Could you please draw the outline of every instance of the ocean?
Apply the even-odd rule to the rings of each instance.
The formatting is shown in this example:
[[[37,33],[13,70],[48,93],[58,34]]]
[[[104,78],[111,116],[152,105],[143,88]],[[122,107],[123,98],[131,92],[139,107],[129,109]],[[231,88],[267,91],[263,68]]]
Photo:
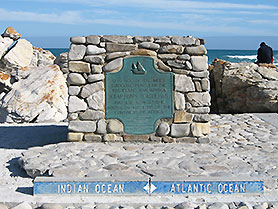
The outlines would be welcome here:
[[[215,58],[216,58],[225,60],[231,62],[255,62],[256,60],[257,54],[257,50],[206,50],[208,51],[207,55],[209,59],[209,63],[210,65]],[[50,50],[52,52],[54,56],[58,56],[60,54],[64,52],[66,52],[69,50],[66,48],[50,48],[46,50]],[[278,65],[278,50],[275,50],[273,51],[274,55],[274,64],[277,65]]]

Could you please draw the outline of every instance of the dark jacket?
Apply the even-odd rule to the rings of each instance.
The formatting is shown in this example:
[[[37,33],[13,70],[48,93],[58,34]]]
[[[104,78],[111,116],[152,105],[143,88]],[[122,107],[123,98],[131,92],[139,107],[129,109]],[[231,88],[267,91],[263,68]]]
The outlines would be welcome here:
[[[268,64],[272,63],[273,56],[273,52],[272,48],[266,45],[262,45],[258,50],[257,59],[257,63],[268,63]]]

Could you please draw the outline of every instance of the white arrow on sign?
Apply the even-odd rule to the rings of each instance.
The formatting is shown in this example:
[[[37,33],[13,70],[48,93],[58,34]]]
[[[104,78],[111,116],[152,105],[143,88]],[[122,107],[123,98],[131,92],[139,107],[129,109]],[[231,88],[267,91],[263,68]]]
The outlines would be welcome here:
[[[153,193],[156,189],[157,187],[151,183],[149,182],[145,185],[144,190],[149,194]]]

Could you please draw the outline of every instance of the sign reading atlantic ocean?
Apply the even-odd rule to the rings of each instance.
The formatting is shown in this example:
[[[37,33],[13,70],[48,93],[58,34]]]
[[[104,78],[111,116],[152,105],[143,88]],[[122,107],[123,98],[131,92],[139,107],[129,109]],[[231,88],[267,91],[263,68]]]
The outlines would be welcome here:
[[[172,93],[173,74],[169,72],[161,72],[157,70],[154,65],[154,60],[150,57],[139,56],[137,57],[124,58],[123,67],[119,72],[106,74],[106,101],[105,103],[106,119],[119,119],[124,125],[124,132],[130,134],[149,134],[155,131],[155,127],[156,121],[162,118],[172,118],[173,114]]]

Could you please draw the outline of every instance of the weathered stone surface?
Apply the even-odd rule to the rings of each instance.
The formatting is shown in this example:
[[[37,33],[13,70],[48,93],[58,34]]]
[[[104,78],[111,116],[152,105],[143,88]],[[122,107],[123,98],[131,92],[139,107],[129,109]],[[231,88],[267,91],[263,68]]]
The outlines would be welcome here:
[[[168,60],[167,63],[168,65],[174,68],[183,69],[187,66],[185,66],[185,61],[175,60]]]
[[[195,114],[193,120],[195,122],[209,122],[210,120],[210,115],[208,114]]]
[[[210,205],[208,205],[208,209],[229,209],[228,205],[227,205],[224,203],[216,202],[218,203],[214,203]]]
[[[72,37],[70,38],[70,42],[74,44],[85,44],[86,42],[86,37],[82,37],[78,36],[79,37],[75,36],[77,37]]]
[[[192,37],[172,37],[171,39],[172,43],[179,45],[189,46],[194,45],[195,45],[196,41],[196,39]]]
[[[105,99],[105,95],[103,90],[100,90],[100,91],[93,93],[90,97],[89,96],[87,100],[89,107],[95,110],[104,110]]]
[[[139,44],[139,48],[143,48],[152,50],[156,50],[160,48],[160,45],[155,43],[149,42],[143,42]]]
[[[186,95],[187,101],[189,101],[193,107],[197,107],[210,106],[210,102],[211,98],[209,93],[207,92],[191,92]]]
[[[177,143],[195,143],[197,139],[195,138],[197,137],[183,137],[179,138],[176,138],[175,141]]]
[[[83,120],[97,120],[102,119],[106,116],[105,115],[103,111],[97,111],[89,109],[88,110],[84,111],[86,112],[80,113],[80,119]]]
[[[210,83],[209,79],[204,78],[204,79],[201,80],[201,84],[203,92],[204,91],[210,91]]]
[[[107,131],[110,133],[119,133],[123,132],[124,128],[123,124],[118,120],[109,120],[107,124]]]
[[[166,45],[168,46],[164,46],[160,48],[159,52],[162,53],[169,53],[182,54],[184,50],[184,47],[179,45]]]
[[[69,84],[76,85],[81,85],[86,83],[86,81],[82,75],[78,73],[70,73],[68,76],[68,80]]]
[[[106,50],[109,52],[119,52],[132,51],[138,48],[136,47],[138,46],[131,44],[122,44],[110,43],[106,43]]]
[[[200,144],[206,144],[210,143],[210,138],[208,137],[201,137],[197,138],[196,142]]]
[[[95,82],[97,83],[88,84],[83,87],[81,91],[81,96],[82,98],[86,98],[90,96],[91,95],[96,92],[104,89],[104,82]]]
[[[106,56],[106,60],[109,61],[113,59],[119,58],[120,57],[124,57],[130,55],[130,52],[112,52],[114,53],[110,53]]]
[[[174,99],[175,97],[174,101],[176,111],[177,110],[184,110],[185,108],[185,97],[183,93],[175,92]]]
[[[149,136],[147,135],[124,135],[124,141],[127,142],[143,142],[145,143],[149,141]]]
[[[92,63],[91,68],[92,73],[93,73],[97,74],[102,73],[102,66],[100,65],[93,65]]]
[[[68,54],[69,54],[68,52],[64,52],[64,53],[59,54],[54,61],[54,63],[58,65],[63,72],[64,73],[68,73]],[[38,59],[39,61],[40,59],[40,55],[39,53]],[[38,60],[38,65],[40,63]],[[64,72],[65,71],[67,72]]]
[[[155,56],[158,54],[156,52],[151,50],[145,49],[139,49],[132,51],[131,54],[132,55],[149,56]]]
[[[210,123],[192,123],[191,128],[193,136],[200,137],[206,135],[208,135],[210,132]]]
[[[195,87],[193,82],[191,78],[185,75],[181,75],[175,74],[174,77],[175,86],[175,90],[181,92],[191,92],[195,91]]]
[[[121,69],[121,68],[123,64],[123,58],[119,58],[117,59],[116,59],[110,62],[103,67],[103,71],[105,72],[109,72]]]
[[[86,43],[91,44],[92,44],[96,45],[100,43],[100,37],[96,35],[90,35],[86,37]]]
[[[192,122],[193,118],[193,114],[187,112],[183,110],[179,111],[175,111],[174,118],[174,123],[188,123]]]
[[[189,54],[190,55],[206,55],[207,53],[207,51],[204,45],[199,45],[201,46],[195,46],[187,47],[185,48],[185,52]]]
[[[194,77],[201,78],[208,78],[209,76],[209,72],[208,71],[196,72],[190,71],[189,74],[190,75]]]
[[[84,57],[84,61],[88,62],[92,64],[104,64],[104,60],[103,56],[98,55],[94,56],[95,55],[89,55],[91,56],[86,56]]]
[[[175,54],[158,54],[158,57],[163,60],[172,60],[177,58],[179,56]]]
[[[49,66],[37,67],[33,67],[25,68],[26,72],[28,75],[26,78],[22,79],[17,82],[13,84],[11,91],[7,94],[1,99],[1,122],[29,122],[35,120],[36,122],[51,121],[55,121],[57,122],[65,120],[67,116],[68,90],[65,79],[62,73],[57,65],[51,65]]]
[[[194,71],[207,71],[208,69],[208,57],[206,56],[191,56],[191,61],[192,67]]]
[[[49,50],[45,50],[40,48],[33,47],[33,54],[32,59],[30,65],[31,66],[39,67],[40,66],[50,65],[54,64],[55,58],[55,57]]]
[[[26,202],[22,202],[24,203],[18,204],[17,206],[10,208],[13,209],[32,209],[32,206]]]
[[[76,96],[80,93],[81,87],[77,86],[69,86],[69,91],[68,91],[70,96]]]
[[[86,46],[82,45],[71,44],[70,50],[69,53],[69,60],[82,60],[86,52]]]
[[[97,124],[97,128],[96,133],[101,134],[106,134],[106,123],[104,119],[102,119],[98,121]]]
[[[182,137],[189,136],[190,132],[190,124],[172,124],[171,127],[171,136],[174,137]]]
[[[190,61],[186,61],[185,64],[185,68],[188,70],[192,70],[193,69],[192,65]]]
[[[41,207],[41,209],[63,209],[63,206],[59,205],[61,204],[53,203],[44,203]]]
[[[91,83],[99,81],[104,80],[104,77],[106,77],[102,74],[92,74],[94,75],[89,75],[88,78],[88,82]]]
[[[131,36],[127,36],[111,35],[104,35],[101,39],[101,41],[106,42],[110,42],[124,44],[133,43],[133,40]]]
[[[71,142],[78,142],[82,141],[84,134],[85,133],[77,133],[71,132],[69,133],[68,134],[68,141]]]
[[[188,54],[182,54],[184,55],[179,55],[178,58],[180,60],[190,60],[190,55]]]
[[[134,36],[134,41],[135,43],[146,42],[153,42],[154,40],[155,39],[151,36]]]
[[[15,41],[22,37],[22,35],[17,32],[13,27],[8,27],[1,36],[3,37],[7,37],[13,39]]]
[[[87,133],[91,133],[95,132],[96,128],[96,122],[94,121],[70,121],[69,123],[69,127],[68,127],[70,131],[79,132]]]
[[[0,209],[9,209],[6,205],[2,204],[0,204]]]
[[[98,135],[91,133],[87,134],[85,134],[84,139],[86,142],[101,142],[102,140],[102,136],[100,135]]]
[[[155,37],[155,42],[154,40],[155,43],[166,44],[170,44],[171,43],[171,39],[169,37],[163,36],[161,37]]]
[[[210,108],[208,107],[192,107],[188,109],[188,112],[198,114],[206,114],[210,112]]]
[[[105,53],[107,51],[103,48],[101,48],[94,45],[88,45],[86,51],[86,55],[96,55]]]
[[[170,127],[168,123],[162,122],[163,123],[159,124],[158,128],[156,130],[156,134],[159,136],[166,136],[168,135],[170,131]]]
[[[87,109],[87,105],[85,101],[75,96],[70,96],[69,99],[69,111],[70,113],[74,112],[83,111]]]
[[[159,69],[164,71],[169,72],[172,70],[169,66],[165,65],[161,60],[158,60],[157,65]]]
[[[12,45],[13,41],[12,39],[8,37],[4,37],[4,39],[1,35],[0,38],[0,60],[2,57],[6,52],[11,45]]]
[[[123,140],[124,139],[120,136],[115,134],[108,134],[104,135],[104,138],[103,138],[105,142],[122,142]]]
[[[89,73],[91,72],[90,65],[90,64],[85,62],[79,61],[70,61],[69,64],[69,71],[72,72],[85,73]]]

